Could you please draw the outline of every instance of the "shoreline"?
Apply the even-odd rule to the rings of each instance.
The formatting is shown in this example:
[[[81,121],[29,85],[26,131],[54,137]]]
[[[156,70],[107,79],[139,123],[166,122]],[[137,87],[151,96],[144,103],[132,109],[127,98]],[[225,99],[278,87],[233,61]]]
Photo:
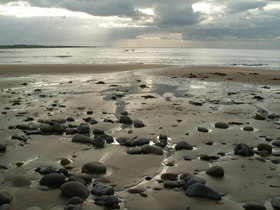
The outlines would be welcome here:
[[[1,188],[10,194],[13,199],[9,201],[10,209],[20,210],[35,207],[39,210],[44,209],[54,209],[63,210],[69,198],[62,194],[62,189],[48,182],[44,184],[40,181],[48,175],[39,172],[47,165],[57,173],[60,169],[67,170],[67,175],[63,176],[63,183],[74,177],[87,180],[85,187],[88,194],[80,208],[102,210],[106,208],[93,203],[99,196],[89,193],[94,188],[93,182],[112,187],[119,202],[119,208],[133,210],[154,208],[154,210],[171,209],[209,209],[225,210],[242,209],[243,204],[252,202],[265,206],[267,210],[272,210],[271,198],[279,195],[280,151],[279,141],[280,101],[279,81],[269,79],[280,78],[280,74],[274,71],[263,72],[255,69],[218,68],[214,67],[189,67],[146,65],[98,65],[87,66],[73,65],[41,65],[0,67],[0,90],[1,102],[0,143],[3,150],[0,154],[0,175]],[[190,174],[205,180],[207,186],[219,194],[220,200],[198,197],[192,197],[185,194],[185,190],[179,183]],[[102,174],[81,174],[83,166],[89,162],[101,162],[108,170]],[[246,156],[235,154],[234,150],[239,143],[245,143],[254,151],[254,155]],[[113,143],[108,140],[100,147],[92,143],[100,130],[113,139]],[[210,175],[205,172],[214,165],[224,168],[223,177]],[[189,144],[191,148],[173,148],[183,141]],[[133,122],[132,124],[121,122],[121,116],[128,116]],[[145,150],[141,143],[148,143],[153,146],[153,150]],[[89,137],[85,139],[77,137],[78,131]],[[136,127],[134,122],[143,123],[145,127]],[[223,128],[216,127],[216,122],[222,122]],[[257,114],[263,116],[262,120],[256,119]],[[83,133],[79,126],[87,128]]]

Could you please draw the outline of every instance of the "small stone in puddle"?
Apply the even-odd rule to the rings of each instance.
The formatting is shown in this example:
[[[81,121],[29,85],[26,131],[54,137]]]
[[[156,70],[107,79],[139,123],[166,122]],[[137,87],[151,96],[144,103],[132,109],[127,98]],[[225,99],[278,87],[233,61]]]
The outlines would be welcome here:
[[[229,127],[228,123],[222,122],[219,122],[215,123],[215,128],[225,129],[229,128]]]

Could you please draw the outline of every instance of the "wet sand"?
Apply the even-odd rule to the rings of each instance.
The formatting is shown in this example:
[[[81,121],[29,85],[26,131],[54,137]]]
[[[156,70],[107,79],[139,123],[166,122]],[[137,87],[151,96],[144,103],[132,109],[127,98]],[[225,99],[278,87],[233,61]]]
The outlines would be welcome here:
[[[0,191],[6,189],[13,198],[9,204],[11,209],[27,209],[34,206],[44,209],[60,210],[64,208],[68,198],[62,195],[59,188],[43,189],[39,182],[45,175],[39,173],[37,169],[49,165],[55,170],[66,168],[70,174],[64,177],[67,181],[70,175],[81,173],[83,165],[89,162],[100,162],[107,167],[106,173],[101,175],[91,174],[93,183],[98,177],[104,177],[112,182],[105,185],[112,185],[119,200],[119,208],[132,210],[137,209],[206,209],[243,209],[243,203],[256,202],[272,210],[271,198],[279,195],[279,157],[280,149],[272,143],[279,139],[280,89],[280,71],[216,67],[188,67],[143,65],[0,65],[1,112],[0,133],[1,137],[0,144],[6,146],[6,150],[0,153]],[[181,182],[180,175],[188,173],[204,179],[208,187],[221,194],[221,200],[216,201],[208,198],[187,196],[183,187],[171,188],[165,187],[161,175],[166,173],[173,173],[177,176],[174,182]],[[71,128],[75,131],[82,122],[90,128],[89,138],[94,139],[93,129],[102,128],[106,134],[114,138],[114,143],[106,143],[101,149],[89,143],[80,143],[72,142],[73,135],[66,135],[65,131]],[[162,149],[163,154],[126,154],[129,149],[142,148],[131,143],[140,138],[149,139],[150,145]],[[75,121],[67,121],[62,124],[64,130],[46,135],[39,133],[42,124],[66,119],[71,116]],[[245,143],[254,150],[255,154],[251,156],[234,155],[234,148],[241,143]],[[94,200],[97,196],[90,194],[82,205],[77,205],[82,209],[105,209],[106,207],[94,204]],[[145,126],[139,128],[119,122],[124,111],[128,111],[128,117],[134,121],[141,120]],[[16,186],[8,179],[17,175],[25,175],[32,183],[22,187]],[[223,167],[225,173],[223,177],[214,177],[206,174],[206,170],[215,165]],[[175,150],[176,144],[183,140],[193,146],[192,150]],[[167,145],[163,148],[154,145],[159,142],[160,133],[168,136]],[[258,146],[262,143],[272,146],[272,153],[263,152],[259,155]],[[216,122],[223,122],[229,125],[228,129],[215,128]],[[132,188],[139,188],[143,190],[142,194],[128,192]],[[60,162],[63,157],[72,161],[63,167]],[[254,119],[258,112],[266,119],[262,120]],[[85,121],[89,117],[97,121],[97,125]],[[243,131],[244,126],[250,126],[254,131]],[[206,128],[209,132],[199,132],[198,127]],[[92,182],[86,186],[90,191],[94,188]],[[29,125],[25,131],[20,125]],[[207,155],[208,159],[203,160],[203,155]],[[127,139],[127,143],[123,143],[123,138]]]

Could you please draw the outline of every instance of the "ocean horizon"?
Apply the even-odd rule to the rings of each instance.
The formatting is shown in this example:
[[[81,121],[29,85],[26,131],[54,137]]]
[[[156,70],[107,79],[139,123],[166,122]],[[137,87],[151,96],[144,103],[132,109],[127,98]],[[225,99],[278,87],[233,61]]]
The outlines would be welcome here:
[[[127,48],[101,47],[87,48],[89,47],[69,48],[70,47],[63,48],[38,48],[8,49],[0,49],[0,65],[9,64],[91,64],[161,64],[185,66],[211,66],[234,67],[243,67],[274,70],[280,70],[280,50],[267,50],[245,49],[233,49],[189,48]]]

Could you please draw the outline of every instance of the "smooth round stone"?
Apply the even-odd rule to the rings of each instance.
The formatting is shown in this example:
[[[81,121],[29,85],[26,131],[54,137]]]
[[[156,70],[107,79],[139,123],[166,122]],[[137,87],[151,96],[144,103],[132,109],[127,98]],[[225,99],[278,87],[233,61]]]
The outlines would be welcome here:
[[[5,151],[6,149],[6,145],[0,144],[0,151]]]
[[[133,122],[130,117],[129,117],[126,115],[122,115],[120,118],[120,123],[127,125],[131,125]]]
[[[193,148],[191,145],[184,141],[180,141],[175,147],[176,150],[180,150],[184,149],[188,150],[192,150]]]
[[[172,181],[164,181],[164,187],[169,188],[179,188],[180,186],[180,184],[176,182]]]
[[[5,179],[5,181],[10,182],[14,185],[13,186],[17,187],[21,187],[30,186],[31,185],[31,181],[30,178],[24,175],[17,175],[15,176],[9,177]]]
[[[269,114],[267,117],[270,119],[274,120],[275,118],[276,120],[276,114]]]
[[[85,199],[89,196],[90,192],[88,188],[83,185],[82,183],[75,181],[70,181],[72,182],[68,182],[62,185],[60,188],[62,195],[63,195],[70,198],[75,197],[79,197],[83,199]]]
[[[280,209],[280,197],[274,197],[271,201],[271,202],[273,206],[274,207],[278,209]]]
[[[104,147],[105,143],[105,139],[102,137],[96,137],[95,135],[95,137],[92,141],[91,143],[93,146],[100,147]]]
[[[137,147],[138,148],[135,148],[127,150],[127,154],[131,154],[132,155],[137,154],[141,154],[142,152],[142,150],[141,149]]]
[[[9,204],[13,199],[13,197],[7,190],[3,189],[5,190],[0,190],[0,205],[5,204]]]
[[[67,201],[66,205],[71,205],[69,204],[76,205],[83,204],[84,202],[85,201],[81,198],[76,196],[71,198]]]
[[[275,140],[271,142],[273,143],[272,144],[275,146],[276,146],[280,147],[280,140]]]
[[[56,132],[60,133],[64,131],[64,129],[63,125],[62,125],[58,123],[54,123],[53,127],[53,131]]]
[[[88,134],[90,130],[89,126],[86,124],[83,123],[81,124],[77,127],[77,132],[80,134]]]
[[[219,122],[215,123],[215,128],[225,129],[229,128],[229,127],[228,123],[222,122]]]
[[[72,122],[76,120],[72,117],[68,117],[66,120],[70,122]]]
[[[245,203],[243,206],[244,209],[249,210],[266,210],[266,207],[261,204],[254,202],[247,202],[249,203]]]
[[[86,186],[86,181],[81,178],[75,176],[71,176],[68,178],[68,182],[73,181],[77,181],[81,183]]]
[[[80,178],[84,180],[88,183],[90,183],[92,181],[92,177],[88,174],[84,173],[78,173],[73,175],[75,175],[75,176]]]
[[[257,147],[259,151],[265,150],[269,152],[270,154],[272,151],[272,146],[268,144],[262,143],[260,143]]]
[[[266,119],[262,114],[256,113],[255,118],[257,120],[265,120]]]
[[[68,135],[73,135],[77,133],[77,130],[75,129],[70,128],[72,129],[66,129],[65,134]]]
[[[151,143],[150,142],[150,140],[145,138],[139,138],[141,139],[137,139],[134,141],[137,146],[141,146],[147,144]]]
[[[204,185],[199,183],[196,183],[192,185],[186,190],[185,194],[192,197],[196,197],[196,196],[200,197],[204,197],[209,198],[215,200],[220,200],[221,198],[221,197],[220,193],[219,193]]]
[[[204,127],[203,127],[197,127],[197,130],[201,132],[205,132],[206,133],[210,131],[206,128]]]
[[[253,149],[250,148],[247,144],[241,143],[242,144],[238,144],[235,148],[234,151],[235,155],[250,156],[254,155],[254,153]]]
[[[75,135],[72,139],[72,142],[87,143],[91,143],[92,141],[92,139],[91,138],[81,134],[79,134]]]
[[[48,174],[42,177],[40,181],[40,185],[46,186],[52,188],[59,188],[64,182],[64,176],[60,174],[56,173],[50,173],[52,174]]]
[[[184,173],[180,175],[180,180],[184,180],[185,179],[190,175],[192,175],[190,173],[186,172],[184,172]]]
[[[143,145],[141,148],[142,153],[145,154],[152,154],[163,155],[163,150],[160,148],[153,146],[147,145]]]
[[[60,164],[63,166],[70,164],[72,162],[67,158],[63,158],[60,160]]]
[[[247,131],[254,131],[254,128],[250,126],[246,126],[242,128],[244,129],[242,130]]]
[[[166,180],[173,180],[177,179],[177,177],[178,175],[174,173],[165,173],[161,175],[161,179]]]
[[[209,175],[217,177],[223,177],[224,175],[224,169],[220,166],[213,166],[209,168],[206,172],[207,175]]]
[[[40,131],[44,134],[51,134],[53,131],[53,127],[51,125],[47,124],[41,124],[40,127]]]
[[[104,134],[104,130],[99,128],[97,128],[93,130],[93,134],[96,135],[100,135]]]
[[[82,168],[82,172],[84,173],[97,174],[102,174],[106,173],[107,168],[106,167],[106,166],[99,162],[89,162],[85,164],[84,164]]]
[[[143,122],[140,120],[135,120],[134,123],[134,127],[136,128],[140,128],[145,126]]]
[[[24,124],[20,125],[17,125],[16,127],[21,130],[30,130],[30,126],[29,125],[25,125]]]
[[[117,197],[113,195],[104,195],[106,196],[102,196],[94,198],[95,204],[100,205],[111,206],[115,206],[113,205],[118,204],[119,201]]]
[[[188,177],[182,181],[184,182],[180,184],[183,184],[183,188],[190,186],[194,184],[199,183],[203,185],[207,184],[206,183],[206,180],[202,178],[198,177],[194,175],[188,175],[190,176],[186,176]]]

